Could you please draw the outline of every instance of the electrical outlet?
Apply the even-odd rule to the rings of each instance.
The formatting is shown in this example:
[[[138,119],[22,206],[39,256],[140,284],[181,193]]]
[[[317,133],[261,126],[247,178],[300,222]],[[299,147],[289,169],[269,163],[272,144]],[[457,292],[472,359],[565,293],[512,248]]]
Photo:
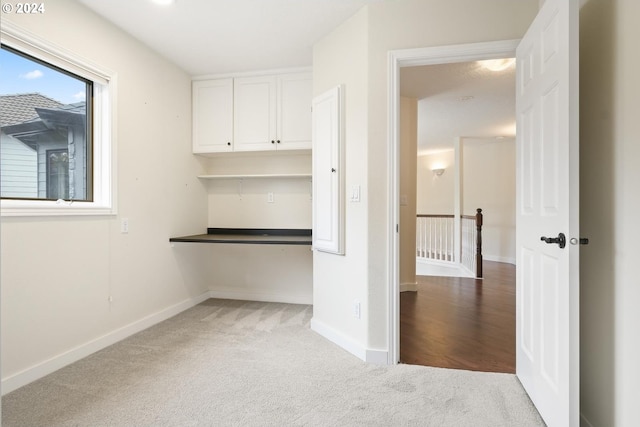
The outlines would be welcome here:
[[[129,222],[128,218],[122,218],[121,221],[121,233],[124,234],[128,234],[129,232]]]
[[[353,307],[353,315],[356,319],[360,319],[361,317],[361,305],[359,301],[358,300],[354,300]]]
[[[268,192],[267,195],[267,203],[274,203],[274,193],[272,192]]]

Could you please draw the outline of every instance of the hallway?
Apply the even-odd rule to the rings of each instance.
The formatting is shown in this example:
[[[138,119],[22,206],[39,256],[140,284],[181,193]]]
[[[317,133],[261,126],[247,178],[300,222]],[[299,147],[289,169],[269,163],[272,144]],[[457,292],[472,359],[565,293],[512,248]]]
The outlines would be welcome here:
[[[468,278],[417,276],[418,292],[401,292],[400,303],[400,363],[479,371],[515,373],[515,337],[516,267],[512,264],[484,261],[484,280]]]

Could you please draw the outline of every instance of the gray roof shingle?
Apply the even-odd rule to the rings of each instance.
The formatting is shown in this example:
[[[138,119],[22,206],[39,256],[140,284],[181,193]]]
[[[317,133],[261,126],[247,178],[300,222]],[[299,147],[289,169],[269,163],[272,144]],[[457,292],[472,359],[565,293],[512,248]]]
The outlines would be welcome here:
[[[0,96],[0,125],[1,127],[22,123],[39,117],[35,108],[50,108],[54,109],[62,107],[62,103],[38,93],[25,93],[27,94],[5,95]]]

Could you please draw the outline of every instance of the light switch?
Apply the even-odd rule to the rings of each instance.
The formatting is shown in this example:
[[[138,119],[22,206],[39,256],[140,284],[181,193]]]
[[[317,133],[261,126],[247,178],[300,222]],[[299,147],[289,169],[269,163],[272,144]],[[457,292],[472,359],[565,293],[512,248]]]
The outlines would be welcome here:
[[[360,202],[360,186],[353,186],[352,189],[350,200],[352,202]]]

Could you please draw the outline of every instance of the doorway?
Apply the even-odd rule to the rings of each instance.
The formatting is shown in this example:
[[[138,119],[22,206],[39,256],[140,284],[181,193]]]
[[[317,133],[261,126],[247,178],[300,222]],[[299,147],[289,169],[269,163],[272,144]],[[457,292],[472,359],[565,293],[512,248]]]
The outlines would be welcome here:
[[[400,178],[400,245],[401,290],[409,288],[414,292],[402,292],[400,299],[400,362],[438,367],[494,372],[515,373],[515,78],[515,58],[484,61],[460,62],[402,68],[400,86],[401,103],[400,114],[401,173]],[[482,250],[487,270],[482,281],[482,268],[476,270],[476,209],[484,210],[485,219],[482,234]],[[417,264],[408,262],[414,260],[418,252]],[[410,175],[415,183],[409,182]]]
[[[398,177],[400,151],[400,109],[399,105],[400,93],[400,69],[406,67],[445,64],[511,57],[515,57],[515,51],[519,41],[515,40],[503,41],[433,48],[415,49],[404,51],[390,52],[390,91],[389,95],[390,127],[390,139],[389,168],[392,177]],[[394,178],[390,190],[389,198],[391,211],[389,215],[391,221],[390,238],[394,260],[390,269],[390,292],[389,299],[391,316],[389,332],[390,352],[389,350],[390,363],[394,364],[400,362],[400,303],[399,238],[396,225],[400,223],[400,215],[399,208],[401,196],[398,179]]]

